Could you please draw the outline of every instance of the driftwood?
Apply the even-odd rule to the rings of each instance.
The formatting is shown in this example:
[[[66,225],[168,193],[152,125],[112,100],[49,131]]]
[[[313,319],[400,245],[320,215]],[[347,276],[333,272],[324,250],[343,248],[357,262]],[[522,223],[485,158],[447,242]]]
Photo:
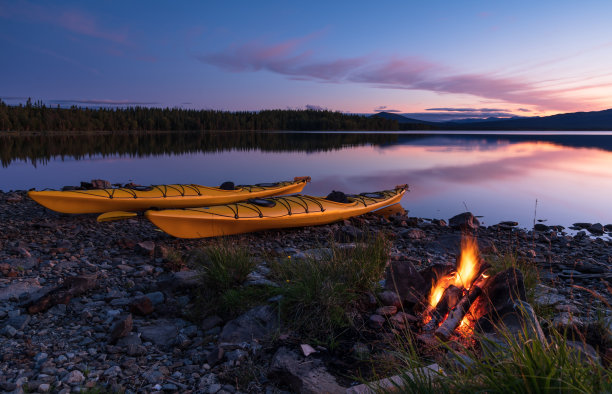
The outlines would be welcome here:
[[[27,303],[26,308],[29,314],[33,314],[42,312],[58,304],[68,304],[72,298],[81,294],[97,286],[97,274],[92,275],[83,275],[75,277],[68,277],[62,285],[46,290],[35,296],[32,300]]]
[[[472,285],[469,291],[457,304],[449,313],[445,320],[435,332],[436,336],[444,340],[448,340],[452,334],[459,325],[469,310],[472,304],[482,293],[482,289],[488,279],[480,275],[476,281]]]
[[[462,289],[459,288],[453,285],[448,286],[443,293],[443,294],[435,308],[431,312],[431,319],[423,328],[423,332],[431,331],[437,328],[439,324],[442,320],[457,303],[460,299],[462,294]]]

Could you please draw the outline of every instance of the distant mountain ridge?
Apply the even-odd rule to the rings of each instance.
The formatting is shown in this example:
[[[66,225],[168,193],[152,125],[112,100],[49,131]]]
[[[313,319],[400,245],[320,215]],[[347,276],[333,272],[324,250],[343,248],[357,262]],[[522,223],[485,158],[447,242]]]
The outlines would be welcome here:
[[[410,124],[414,126],[421,124],[425,126],[424,129],[429,129],[434,128],[442,130],[489,130],[493,131],[502,130],[547,131],[612,131],[612,109],[608,109],[600,111],[567,113],[543,117],[515,117],[507,119],[500,119],[492,118],[477,120],[479,119],[469,119],[453,121],[439,122],[428,122],[410,118],[397,114],[382,112],[371,116],[398,121],[399,124]]]
[[[420,124],[433,124],[438,122],[431,122],[409,118],[399,114],[391,113],[383,111],[373,115],[370,117],[381,118],[390,120],[394,120],[401,124],[409,123]]]

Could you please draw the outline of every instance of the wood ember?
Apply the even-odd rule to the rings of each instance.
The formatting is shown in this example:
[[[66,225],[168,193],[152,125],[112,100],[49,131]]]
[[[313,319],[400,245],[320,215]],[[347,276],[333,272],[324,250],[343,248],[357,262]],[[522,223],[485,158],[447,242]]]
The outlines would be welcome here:
[[[436,336],[444,340],[448,340],[452,334],[459,325],[469,310],[472,304],[482,293],[482,288],[486,282],[487,279],[481,275],[472,286],[470,290],[457,304],[449,313],[446,319],[438,328],[435,332]]]
[[[423,327],[423,331],[431,331],[437,328],[439,324],[449,312],[459,301],[463,293],[461,289],[453,285],[446,288],[440,300],[436,306],[431,313],[431,320]]]

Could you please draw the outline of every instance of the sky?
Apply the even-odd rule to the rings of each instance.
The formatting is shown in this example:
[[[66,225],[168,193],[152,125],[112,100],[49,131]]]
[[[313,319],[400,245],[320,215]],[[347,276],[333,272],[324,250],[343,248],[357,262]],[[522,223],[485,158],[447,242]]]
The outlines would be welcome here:
[[[30,98],[52,105],[105,106],[145,106],[244,111],[267,109],[326,109],[351,113],[396,112],[427,121],[475,117],[543,116],[567,112],[604,110],[612,107],[612,4],[609,0],[575,1],[406,1],[224,1],[120,1],[66,0],[61,2],[0,0],[0,99],[12,105]]]

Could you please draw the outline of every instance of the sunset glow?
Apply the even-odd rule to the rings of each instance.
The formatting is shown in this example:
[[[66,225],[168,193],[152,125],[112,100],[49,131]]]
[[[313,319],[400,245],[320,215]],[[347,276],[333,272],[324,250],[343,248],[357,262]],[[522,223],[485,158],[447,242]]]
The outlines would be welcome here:
[[[272,1],[263,4],[184,1],[170,5],[163,3],[88,2],[72,1],[50,3],[25,0],[0,4],[0,49],[5,60],[0,78],[0,98],[12,105],[31,97],[51,105],[100,107],[133,105],[228,110],[248,110],[298,108],[327,109],[356,113],[393,112],[425,120],[548,115],[564,112],[603,110],[612,107],[612,47],[609,17],[612,6],[609,2],[581,3],[485,2],[432,3],[396,2],[377,7],[358,1],[350,4],[322,2],[297,3]]]

